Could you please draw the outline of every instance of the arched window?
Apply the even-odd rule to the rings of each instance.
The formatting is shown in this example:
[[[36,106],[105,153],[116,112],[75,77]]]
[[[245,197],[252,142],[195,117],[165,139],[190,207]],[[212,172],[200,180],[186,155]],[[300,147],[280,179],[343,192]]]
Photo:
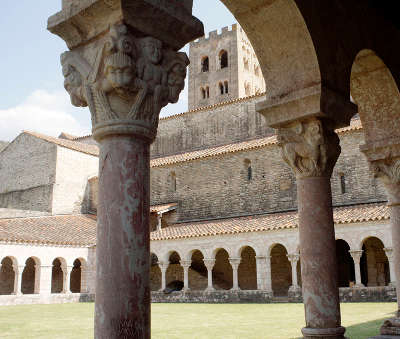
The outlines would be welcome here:
[[[228,55],[227,51],[223,50],[222,50],[219,55],[220,64],[220,68],[222,69],[228,67]]]
[[[206,97],[209,98],[210,94],[209,87],[208,85],[206,88]]]
[[[219,86],[220,94],[223,95],[224,93],[224,86],[220,81]]]
[[[206,91],[202,86],[200,90],[201,90],[201,94],[203,100],[204,99],[206,98]]]
[[[176,184],[176,174],[174,171],[170,173],[171,185],[171,190],[172,192],[176,192],[177,187]]]
[[[346,192],[346,186],[345,177],[343,173],[341,173],[340,176],[340,182],[341,190],[341,194],[345,194]]]
[[[250,181],[252,180],[252,173],[253,175],[252,171],[251,162],[249,159],[245,159],[244,161],[244,165],[246,172],[247,176],[247,180]]]
[[[225,81],[224,84],[225,90],[225,94],[228,94],[229,93],[228,82],[229,81]]]
[[[209,70],[209,59],[206,55],[206,57],[203,57],[201,63],[201,71],[204,72],[208,72]]]

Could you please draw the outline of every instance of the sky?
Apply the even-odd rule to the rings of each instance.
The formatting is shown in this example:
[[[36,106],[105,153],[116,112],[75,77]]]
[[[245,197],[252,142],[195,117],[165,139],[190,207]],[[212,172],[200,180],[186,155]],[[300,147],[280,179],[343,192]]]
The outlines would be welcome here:
[[[0,73],[4,79],[0,83],[0,140],[11,141],[23,130],[34,131],[57,137],[62,131],[75,135],[89,135],[91,130],[90,114],[88,108],[78,108],[71,105],[68,95],[64,89],[60,61],[60,54],[68,49],[63,40],[47,31],[47,18],[53,14],[61,10],[61,0],[0,0]],[[221,2],[217,0],[194,0],[193,15],[203,21],[206,34],[210,31],[232,25],[236,20]],[[160,113],[162,117],[187,111],[187,88],[185,87],[177,104],[169,105]],[[185,51],[189,53],[186,45]]]

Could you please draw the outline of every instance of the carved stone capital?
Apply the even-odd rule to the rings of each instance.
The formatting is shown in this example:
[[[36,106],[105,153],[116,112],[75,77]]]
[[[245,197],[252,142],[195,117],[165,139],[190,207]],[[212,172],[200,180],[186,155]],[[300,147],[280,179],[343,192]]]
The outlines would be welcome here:
[[[217,259],[210,259],[204,258],[203,260],[205,267],[206,265],[207,270],[212,270],[215,264],[216,260]]]
[[[133,135],[152,143],[156,135],[160,109],[169,103],[176,103],[184,86],[189,59],[186,54],[177,51],[188,42],[203,35],[203,27],[200,21],[191,15],[192,0],[164,2],[148,0],[69,0],[68,5],[64,4],[62,11],[48,19],[48,29],[62,38],[71,50],[60,56],[65,80],[64,85],[70,96],[73,105],[82,107],[89,106],[92,118],[93,135],[97,142],[110,135]]]
[[[389,203],[396,205],[400,204],[400,158],[387,158],[380,160],[374,161],[370,163],[375,176],[381,180],[385,186],[387,192]]]
[[[161,271],[165,273],[167,270],[169,266],[169,262],[167,262],[159,261],[158,264],[160,268]]]
[[[297,263],[300,259],[300,255],[297,253],[293,253],[295,254],[287,254],[287,257],[289,261],[293,264],[297,264]]]
[[[183,268],[188,269],[191,265],[192,261],[190,260],[182,260],[181,259],[180,264]]]
[[[341,152],[340,143],[339,139],[329,121],[317,118],[313,118],[308,120],[294,122],[284,127],[279,128],[277,132],[278,140],[278,144],[281,148],[282,152],[282,156],[285,161],[292,169],[297,177],[316,177],[325,176],[330,177],[334,166]]]
[[[364,251],[362,250],[350,250],[349,252],[354,261],[354,262],[359,264],[361,258]]]
[[[232,269],[233,269],[237,270],[240,264],[241,260],[241,258],[229,258],[229,261],[232,267]]]

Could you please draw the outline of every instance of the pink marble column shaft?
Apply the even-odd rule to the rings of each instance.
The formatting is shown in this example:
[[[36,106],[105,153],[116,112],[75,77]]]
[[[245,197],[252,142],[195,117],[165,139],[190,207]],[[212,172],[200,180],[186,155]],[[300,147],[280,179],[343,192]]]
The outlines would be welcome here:
[[[332,207],[330,178],[323,176],[318,177],[305,177],[297,179],[299,222],[300,252],[302,258],[301,262],[302,286],[305,309],[306,326],[302,331],[305,338],[344,338],[345,329],[340,326],[341,322],[338,287],[337,281],[336,251]]]
[[[150,289],[149,224],[149,142],[133,136],[125,135],[112,135],[101,140],[100,145],[99,174],[99,197],[97,243],[96,305],[95,310],[95,339],[134,338],[150,338]]]
[[[395,273],[394,271],[395,276],[396,286],[398,311],[397,309],[397,317],[400,317],[400,204],[394,204],[390,206],[390,216],[392,232],[392,237],[394,261]],[[392,282],[395,279],[391,278]]]

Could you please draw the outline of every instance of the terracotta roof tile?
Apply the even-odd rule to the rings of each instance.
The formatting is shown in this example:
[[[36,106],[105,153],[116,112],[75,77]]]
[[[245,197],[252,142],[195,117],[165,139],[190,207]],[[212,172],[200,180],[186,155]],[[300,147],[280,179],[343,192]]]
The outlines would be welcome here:
[[[66,215],[64,216],[51,216],[24,218],[4,219],[0,219],[0,241],[27,243],[50,244],[59,245],[90,246],[96,244],[96,216],[88,215]]]
[[[63,147],[74,150],[80,152],[95,156],[99,156],[99,149],[96,145],[92,145],[78,142],[49,136],[35,132],[27,131],[23,131],[23,133],[28,134],[43,140],[57,145]]]
[[[165,240],[218,235],[265,231],[284,229],[292,229],[298,227],[298,221],[297,212],[291,212],[287,213],[281,213],[264,215],[233,218],[217,220],[178,224],[180,226],[168,227],[151,233],[151,240]],[[366,204],[362,205],[334,208],[334,218],[335,224],[341,224],[372,221],[389,220],[389,210],[385,204]]]

